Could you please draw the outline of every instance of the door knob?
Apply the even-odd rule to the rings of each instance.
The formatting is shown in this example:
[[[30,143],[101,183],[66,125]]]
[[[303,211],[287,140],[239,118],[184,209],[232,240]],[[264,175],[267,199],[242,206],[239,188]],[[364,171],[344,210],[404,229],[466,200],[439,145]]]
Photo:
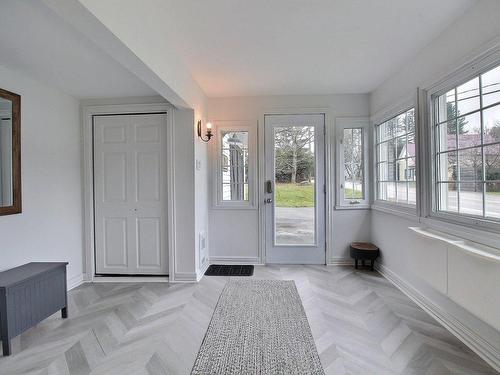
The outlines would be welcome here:
[[[271,204],[273,201],[273,199],[271,198],[266,198],[265,201],[266,204]]]

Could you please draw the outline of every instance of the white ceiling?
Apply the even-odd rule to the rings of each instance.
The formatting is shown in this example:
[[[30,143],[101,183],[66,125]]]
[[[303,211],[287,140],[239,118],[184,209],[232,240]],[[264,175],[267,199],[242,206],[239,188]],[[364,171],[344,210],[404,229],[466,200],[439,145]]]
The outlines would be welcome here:
[[[211,97],[280,94],[367,93],[373,90],[408,61],[472,5],[474,0],[261,0],[163,0],[162,7],[166,15],[165,26],[171,40],[180,57],[207,95]]]
[[[142,96],[157,95],[154,91],[70,26],[37,0],[9,1],[0,2],[0,64],[24,72],[37,79],[78,98],[97,98]]]

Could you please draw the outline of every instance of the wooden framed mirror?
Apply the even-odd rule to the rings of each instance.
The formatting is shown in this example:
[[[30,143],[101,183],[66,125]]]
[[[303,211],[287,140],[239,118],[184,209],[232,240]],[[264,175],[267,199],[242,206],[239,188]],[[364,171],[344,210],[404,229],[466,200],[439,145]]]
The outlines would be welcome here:
[[[0,215],[18,214],[22,212],[21,189],[21,121],[20,115],[21,103],[21,97],[16,94],[0,88]]]

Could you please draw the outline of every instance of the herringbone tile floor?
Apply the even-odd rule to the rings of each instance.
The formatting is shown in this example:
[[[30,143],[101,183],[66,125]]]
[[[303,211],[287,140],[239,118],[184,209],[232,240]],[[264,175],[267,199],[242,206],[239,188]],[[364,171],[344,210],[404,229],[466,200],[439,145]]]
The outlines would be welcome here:
[[[85,284],[69,292],[70,318],[63,320],[56,314],[14,340],[14,355],[0,359],[0,374],[60,375],[119,374],[189,374],[218,299],[227,278],[221,277],[205,277],[199,284],[133,283],[103,283]],[[366,375],[403,374],[450,375],[497,374],[490,367],[387,281],[376,273],[356,272],[350,267],[302,266],[267,266],[257,268],[254,277],[268,279],[292,279],[296,282],[326,374],[361,374]]]

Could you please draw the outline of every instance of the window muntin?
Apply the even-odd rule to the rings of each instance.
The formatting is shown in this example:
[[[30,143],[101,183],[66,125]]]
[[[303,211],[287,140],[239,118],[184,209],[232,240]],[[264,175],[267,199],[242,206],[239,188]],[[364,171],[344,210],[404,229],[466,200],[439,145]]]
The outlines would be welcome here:
[[[249,196],[248,191],[249,187],[248,180],[248,131],[220,131],[221,143],[221,183],[222,201],[249,201]]]
[[[343,199],[347,201],[351,204],[356,204],[365,199],[364,178],[364,128],[344,128],[343,131],[343,182]]]
[[[415,133],[415,110],[412,108],[380,124],[376,128],[376,180],[377,200],[400,205],[411,206],[416,206],[416,156]]]
[[[433,114],[435,185],[436,211],[463,216],[469,216],[500,221],[500,65],[451,89],[445,93],[433,98]]]

